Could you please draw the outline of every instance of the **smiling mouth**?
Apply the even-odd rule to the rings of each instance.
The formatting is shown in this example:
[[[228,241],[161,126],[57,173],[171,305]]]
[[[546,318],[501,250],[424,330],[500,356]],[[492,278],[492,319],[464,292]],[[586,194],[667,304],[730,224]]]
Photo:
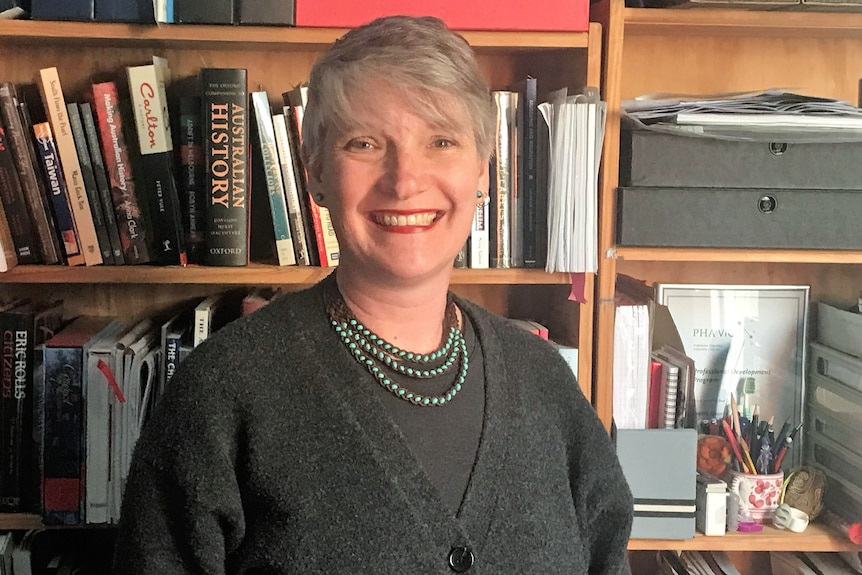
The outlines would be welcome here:
[[[372,218],[374,222],[380,225],[389,227],[404,226],[429,226],[438,218],[438,212],[433,212],[426,212],[406,214],[372,214]]]

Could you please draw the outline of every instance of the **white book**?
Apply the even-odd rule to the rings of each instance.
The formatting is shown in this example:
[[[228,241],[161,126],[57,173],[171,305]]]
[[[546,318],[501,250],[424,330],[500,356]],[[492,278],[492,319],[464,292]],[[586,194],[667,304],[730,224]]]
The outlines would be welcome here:
[[[111,411],[110,417],[111,425],[111,449],[109,453],[110,460],[109,465],[111,473],[109,483],[109,511],[111,523],[116,523],[119,519],[122,495],[122,484],[120,480],[123,467],[127,464],[123,454],[124,429],[123,424],[127,401],[110,403]],[[144,334],[154,328],[154,324],[151,318],[144,318],[136,324],[118,339],[113,351],[113,362],[111,367],[117,383],[125,399],[129,392],[129,384],[126,380],[125,365],[125,355],[135,341],[139,340]]]
[[[289,139],[286,121],[284,114],[273,114],[272,119],[274,128],[278,159],[280,163],[284,194],[287,204],[288,217],[292,234],[294,250],[296,254],[296,264],[301,265],[312,265],[311,252],[310,231],[306,229],[304,221],[298,181],[292,150]]]
[[[111,417],[114,407],[122,402],[124,398],[112,368],[114,352],[118,340],[128,329],[127,324],[119,321],[113,321],[101,338],[93,342],[88,351],[86,361],[86,446],[85,517],[88,524],[101,524],[110,522],[109,495],[111,428]]]
[[[297,256],[288,216],[288,210],[285,197],[284,182],[276,141],[276,133],[267,93],[266,91],[256,91],[251,93],[251,97],[257,129],[258,140],[266,186],[274,235],[275,248],[278,264],[282,266],[293,265],[297,263]]]
[[[489,208],[489,202],[485,201],[478,205],[475,210],[469,238],[469,267],[473,269],[488,269],[490,264],[489,245],[489,230],[488,226]]]

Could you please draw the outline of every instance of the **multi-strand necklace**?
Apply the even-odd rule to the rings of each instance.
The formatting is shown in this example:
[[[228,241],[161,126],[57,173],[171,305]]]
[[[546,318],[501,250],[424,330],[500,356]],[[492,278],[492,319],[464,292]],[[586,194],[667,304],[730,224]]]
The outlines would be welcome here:
[[[400,348],[386,341],[359,322],[345,302],[334,280],[324,292],[325,304],[331,325],[341,341],[359,364],[364,366],[375,378],[379,384],[397,397],[419,406],[443,406],[452,400],[461,389],[468,371],[468,357],[466,343],[458,319],[457,308],[450,293],[447,298],[441,343],[437,350],[426,354],[414,353]],[[435,378],[451,371],[457,363],[459,370],[453,384],[440,395],[425,394],[408,389],[393,380],[392,373],[418,380]]]

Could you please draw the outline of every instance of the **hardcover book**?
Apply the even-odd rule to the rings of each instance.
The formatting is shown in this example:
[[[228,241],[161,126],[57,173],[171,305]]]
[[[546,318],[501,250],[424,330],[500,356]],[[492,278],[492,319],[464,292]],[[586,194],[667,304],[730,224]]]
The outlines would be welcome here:
[[[248,264],[249,222],[250,212],[248,202],[248,131],[249,127],[248,106],[247,73],[245,69],[233,68],[205,68],[201,70],[203,116],[205,133],[204,150],[208,199],[206,206],[206,264],[218,266],[243,266]]]
[[[67,112],[79,161],[82,176],[94,222],[98,244],[102,255],[103,263],[107,265],[113,265],[114,263],[104,210],[97,187],[80,111],[77,103],[67,103]]]
[[[36,237],[31,222],[15,163],[14,157],[11,151],[5,128],[0,122],[0,201],[2,201],[7,223],[11,233],[18,263],[25,264],[39,263],[38,249],[36,243]]]
[[[233,24],[235,7],[234,0],[174,0],[174,16],[176,23],[187,24]]]
[[[140,264],[155,260],[151,243],[152,230],[132,170],[130,149],[126,140],[124,124],[125,120],[121,111],[117,88],[115,82],[101,82],[92,85],[92,105],[101,137],[103,158],[111,188],[111,195],[123,251],[123,257],[126,264]]]
[[[21,116],[20,107],[24,102],[18,99],[16,87],[11,82],[0,83],[0,110],[2,110],[2,122],[6,129],[7,140],[14,159],[25,200],[33,227],[40,260],[45,264],[55,264],[61,261],[61,255],[46,193],[35,158],[29,123],[25,124]]]
[[[63,168],[62,172],[65,180],[84,263],[88,266],[102,264],[102,259],[94,222],[82,176],[67,111],[66,104],[57,68],[41,68],[37,82],[48,119],[51,126],[59,158]],[[70,266],[78,263],[70,260]]]
[[[79,265],[83,262],[78,239],[73,220],[72,211],[60,162],[57,152],[51,128],[49,122],[43,122],[32,125],[36,144],[36,150],[45,178],[52,205],[57,228],[66,260],[69,265]]]
[[[178,130],[179,146],[179,170],[178,183],[181,203],[184,215],[183,222],[189,263],[202,264],[205,256],[205,206],[207,198],[204,179],[205,175],[203,152],[201,117],[201,99],[196,96],[181,96],[180,101],[179,126]]]
[[[109,318],[93,316],[81,316],[45,342],[43,363],[44,375],[44,406],[39,415],[43,421],[43,434],[42,489],[43,499],[42,520],[47,525],[76,525],[84,522],[85,483],[85,393],[86,354],[90,344],[109,323]]]
[[[101,22],[122,22],[152,24],[155,22],[154,4],[152,0],[95,0],[95,5],[94,16],[96,21]]]
[[[150,203],[151,218],[155,234],[156,253],[159,263],[166,265],[187,265],[187,260],[180,202],[174,173],[173,158],[173,147],[170,130],[165,82],[169,73],[165,63],[159,62],[149,65],[126,68],[134,111],[137,139],[140,152],[144,187]]]
[[[50,337],[62,322],[62,302],[58,301],[50,304],[42,305],[26,302],[0,310],[0,331],[3,343],[2,352],[5,368],[2,372],[2,396],[0,404],[0,442],[4,464],[0,473],[0,512],[19,512],[32,510],[38,502],[38,491],[33,465],[35,447],[33,437],[34,348]]]
[[[55,20],[78,21],[90,21],[94,20],[95,14],[95,0],[31,0],[31,8],[30,15],[33,20]]]
[[[520,83],[518,91],[517,113],[518,161],[517,183],[518,195],[521,212],[521,235],[523,254],[523,266],[529,268],[543,268],[545,263],[540,257],[539,250],[540,234],[543,230],[538,226],[540,194],[538,187],[538,122],[537,79],[532,77],[528,77]]]
[[[517,170],[517,142],[516,121],[517,93],[510,91],[494,91],[493,95],[497,111],[497,120],[493,167],[491,174],[491,189],[489,214],[490,224],[490,262],[492,268],[508,268],[517,267],[522,261],[518,231],[517,219],[519,214],[516,196]]]
[[[102,147],[99,139],[91,104],[88,102],[80,103],[80,109],[87,146],[90,156],[92,169],[100,202],[107,227],[113,262],[116,266],[124,264],[122,245],[117,224],[110,187],[102,155]]]
[[[255,173],[262,175],[262,185],[265,185],[269,206],[269,212],[277,263],[282,266],[298,264],[294,239],[291,232],[291,225],[288,220],[288,211],[285,193],[282,166],[279,161],[274,123],[267,94],[264,90],[251,93],[257,138],[254,157],[259,158],[259,168],[255,168]]]
[[[248,25],[264,25],[295,26],[295,0],[236,0],[237,23]]]

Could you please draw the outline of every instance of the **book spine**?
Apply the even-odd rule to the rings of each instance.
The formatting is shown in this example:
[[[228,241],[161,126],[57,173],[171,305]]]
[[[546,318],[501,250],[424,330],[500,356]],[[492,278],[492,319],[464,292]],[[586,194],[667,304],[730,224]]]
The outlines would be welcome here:
[[[136,183],[133,177],[130,161],[130,151],[125,138],[122,114],[120,110],[116,85],[112,82],[93,84],[93,100],[92,104],[101,137],[103,158],[111,191],[112,202],[122,247],[125,264],[141,264],[153,261],[150,237],[151,231],[147,223],[141,206]]]
[[[96,185],[95,176],[85,134],[79,106],[75,102],[67,104],[67,112],[75,144],[84,184],[96,232],[97,239],[103,261],[107,265],[113,265],[114,263],[107,226],[101,201]]]
[[[57,254],[57,264],[67,264],[65,253],[53,209],[53,203],[47,181],[42,168],[42,162],[36,149],[36,142],[33,132],[33,122],[31,118],[29,106],[22,97],[18,103],[19,116],[24,129],[26,146],[27,151],[39,191],[49,224],[49,231],[53,247],[52,252]]]
[[[68,265],[80,265],[84,263],[80,249],[69,200],[61,167],[49,122],[35,123],[33,129],[36,142],[36,149],[43,168],[54,211],[57,227]]]
[[[32,142],[28,132],[29,128],[22,120],[15,86],[10,83],[0,83],[0,106],[9,146],[14,158],[21,186],[33,226],[41,263],[54,264],[61,262],[54,226],[47,201],[47,197],[40,185],[38,167],[34,160]]]
[[[490,264],[489,253],[489,237],[488,218],[489,202],[485,201],[477,205],[473,219],[469,241],[469,267],[473,269],[488,269]]]
[[[28,425],[32,425],[32,400],[28,374],[29,366],[27,348],[32,346],[32,331],[27,328],[27,315],[8,311],[0,314],[0,336],[2,336],[2,356],[3,368],[0,373],[0,439],[2,450],[0,457],[3,463],[0,473],[0,512],[17,512],[22,510],[23,483],[29,475],[30,452],[27,443],[30,434]]]
[[[512,162],[514,114],[515,108],[515,93],[508,91],[495,91],[493,95],[497,111],[497,118],[494,157],[494,171],[490,174],[494,182],[491,198],[491,210],[494,214],[493,241],[494,249],[491,255],[491,268],[510,268],[514,266],[514,258],[512,224],[512,198],[514,183],[513,177],[515,174]]]
[[[62,166],[73,214],[75,227],[80,243],[85,265],[97,265],[103,263],[97,238],[95,226],[81,172],[74,141],[70,126],[64,97],[57,68],[40,69],[38,86],[42,95],[47,117],[53,132],[58,155]]]
[[[0,476],[0,510],[7,512],[19,512],[31,510],[38,502],[38,491],[35,487],[33,463],[36,449],[33,433],[34,402],[35,348],[51,336],[62,318],[62,303],[57,302],[44,306],[25,305],[17,309],[8,310],[0,315],[0,332],[2,336],[2,352],[4,368],[2,372],[2,408],[0,416],[3,467]]]
[[[209,24],[234,24],[235,5],[234,0],[211,0],[204,2],[201,0],[174,0],[174,15],[176,23]]]
[[[93,21],[95,16],[95,0],[32,0],[30,14],[31,18],[35,20],[91,21]]]
[[[186,235],[188,261],[195,264],[203,263],[205,251],[205,215],[204,208],[206,201],[204,182],[204,167],[201,122],[201,101],[199,97],[185,96],[180,98],[179,131],[179,175],[178,182],[184,217],[184,231]]]
[[[254,1],[244,0],[238,0],[237,13],[237,23],[245,25],[264,25],[295,26],[295,0],[258,0]]]
[[[249,125],[248,110],[247,73],[245,69],[233,68],[223,69],[205,68],[201,70],[202,90],[202,103],[205,135],[204,146],[208,200],[206,204],[206,264],[218,266],[243,266],[248,264],[249,234],[248,175],[248,131]]]
[[[258,137],[258,146],[269,202],[276,254],[279,265],[295,265],[298,261],[294,239],[291,233],[283,183],[283,176],[276,143],[277,136],[274,119],[271,114],[267,93],[263,91],[254,92],[251,96],[256,122],[256,130]]]
[[[535,268],[543,265],[538,258],[538,228],[537,151],[538,126],[537,79],[528,76],[523,82],[519,93],[518,108],[519,167],[518,171],[519,193],[521,212],[523,251],[523,266],[529,268]]]
[[[294,172],[297,180],[301,204],[305,219],[306,229],[314,230],[314,243],[317,250],[311,249],[311,253],[317,255],[314,264],[326,267],[333,267],[339,264],[339,247],[328,209],[317,205],[308,191],[307,182],[308,175],[300,155],[303,107],[296,105],[289,105],[284,107],[285,113],[289,115],[288,133],[294,165]],[[291,95],[297,93],[292,90]]]
[[[12,236],[18,263],[25,264],[39,263],[38,248],[17,171],[4,126],[0,123],[0,200],[3,204],[6,220]]]
[[[102,150],[97,131],[91,105],[88,101],[80,104],[80,111],[94,176],[104,219],[106,223],[111,251],[111,257],[115,265],[120,265],[124,264],[122,245],[112,201],[111,192],[103,159]]]
[[[288,133],[286,120],[283,114],[276,114],[271,117],[274,124],[278,155],[281,166],[289,220],[293,235],[294,248],[298,265],[312,265],[311,253],[308,228],[306,227],[302,212],[302,205],[300,201],[300,189],[298,183],[296,166],[298,165],[294,160]]]
[[[121,22],[151,24],[155,22],[155,16],[153,2],[149,1],[133,0],[95,0],[95,7],[94,16],[96,21],[101,22]]]
[[[45,383],[42,469],[44,474],[42,483],[43,499],[42,521],[47,525],[76,525],[82,523],[83,485],[82,481],[84,424],[83,401],[83,348],[45,347],[44,354]]]
[[[157,248],[158,262],[165,265],[187,265],[187,258],[179,198],[172,161],[173,148],[168,119],[167,101],[164,78],[165,72],[161,65],[127,67],[127,73],[133,105],[137,137],[140,151],[144,184],[150,203]]]

